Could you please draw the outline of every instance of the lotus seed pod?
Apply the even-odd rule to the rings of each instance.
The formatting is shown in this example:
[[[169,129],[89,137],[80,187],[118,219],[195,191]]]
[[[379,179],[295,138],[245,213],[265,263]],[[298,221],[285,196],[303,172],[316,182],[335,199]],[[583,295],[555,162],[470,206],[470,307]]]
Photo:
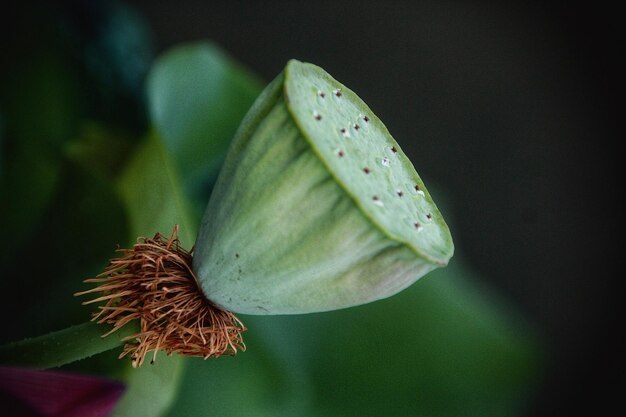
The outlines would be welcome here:
[[[415,169],[384,125],[358,96],[317,66],[292,60],[281,74],[261,94],[243,121],[232,144],[201,223],[193,260],[193,269],[207,298],[226,309],[245,314],[297,314],[332,310],[366,303],[393,295],[437,267],[445,266],[453,254],[453,244],[448,227]]]

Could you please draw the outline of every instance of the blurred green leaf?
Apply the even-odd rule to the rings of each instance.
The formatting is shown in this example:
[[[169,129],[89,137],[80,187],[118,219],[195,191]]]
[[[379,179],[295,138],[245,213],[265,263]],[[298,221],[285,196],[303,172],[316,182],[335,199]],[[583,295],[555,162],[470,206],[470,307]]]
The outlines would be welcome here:
[[[150,236],[159,231],[168,234],[176,223],[181,225],[181,239],[189,246],[193,244],[196,229],[187,215],[188,206],[165,150],[156,137],[151,137],[137,148],[127,167],[119,156],[130,152],[128,136],[119,132],[137,132],[143,128],[135,116],[144,112],[135,96],[143,87],[146,65],[152,60],[148,36],[142,21],[124,8],[109,7],[107,2],[86,7],[51,9],[54,13],[33,14],[23,6],[25,42],[20,35],[8,42],[8,63],[1,68],[0,110],[2,121],[1,177],[0,182],[2,225],[11,238],[2,250],[4,292],[11,294],[11,302],[0,307],[0,313],[12,318],[8,331],[3,332],[2,340],[13,340],[54,330],[89,318],[89,311],[71,294],[85,288],[81,281],[100,272],[114,252],[116,243],[125,244],[130,229],[130,242],[140,235]],[[129,389],[116,415],[158,415],[164,412],[176,392],[177,377],[182,371],[183,359],[163,356],[156,366],[129,372],[130,365],[107,352],[67,366],[123,376],[118,366],[126,364]],[[69,328],[53,335],[52,341],[68,342],[75,328]],[[84,122],[86,118],[113,122],[115,126],[99,124],[94,130]],[[90,335],[83,334],[86,344],[102,341],[94,328]],[[94,36],[82,45],[83,33],[73,32],[83,30]],[[64,353],[73,355],[74,348],[86,348],[78,342]],[[110,335],[105,345],[116,339]],[[121,169],[124,173],[114,182]]]
[[[72,135],[75,121],[79,118],[80,95],[62,46],[52,41],[49,50],[40,46],[29,54],[16,54],[1,71],[0,107],[3,113],[3,158],[0,182],[0,227],[12,238],[12,242],[0,251],[0,262],[4,263],[12,258],[31,237],[57,189],[62,162],[58,146]]]
[[[148,87],[151,116],[159,135],[153,134],[139,148],[121,176],[118,185],[127,210],[132,237],[152,235],[157,232],[168,234],[179,223],[181,240],[188,248],[194,244],[199,218],[189,218],[190,208],[185,194],[179,186],[178,169],[181,173],[188,193],[198,202],[197,207],[202,209],[208,197],[205,182],[214,174],[236,128],[261,88],[260,84],[211,44],[203,43],[177,48],[159,59],[150,74]],[[183,363],[182,358],[161,356],[153,367],[147,366],[129,372],[129,390],[115,412],[114,416],[159,416],[173,400]],[[154,400],[154,392],[158,392],[158,401]]]
[[[143,98],[145,77],[154,58],[153,35],[145,18],[128,4],[120,1],[95,1],[85,5],[79,4],[67,11],[72,17],[72,38],[83,43],[80,48],[84,50],[85,65],[102,89],[104,99],[114,99],[117,104],[125,104],[125,99],[132,98],[139,99]],[[125,107],[124,110],[135,112],[140,109],[134,101],[131,106]],[[91,21],[85,22],[86,17]]]
[[[86,357],[105,349],[120,346],[119,335],[102,340],[99,336],[106,331],[106,327],[93,325],[92,332],[82,333],[81,337],[72,337],[73,331],[69,326],[89,320],[93,307],[81,306],[81,299],[73,296],[75,292],[88,288],[82,281],[101,272],[110,257],[114,255],[115,245],[126,237],[126,224],[123,210],[112,185],[67,159],[60,159],[59,189],[42,216],[42,221],[34,226],[33,237],[9,261],[4,263],[3,282],[4,290],[11,295],[11,302],[0,304],[0,314],[12,317],[10,324],[2,334],[2,341],[17,340],[54,331],[52,335],[47,335],[28,341],[23,352],[27,357],[19,356],[10,362],[42,366],[60,365],[69,360]],[[101,361],[100,354],[88,359],[70,364],[69,368],[76,370],[88,369],[109,374],[115,373],[121,362],[110,362],[94,368],[92,364]],[[46,344],[62,342],[66,340],[69,345],[61,351],[46,348]],[[37,347],[33,342],[41,342],[41,348],[46,350],[46,354],[36,354]],[[65,339],[56,337],[68,334]],[[14,313],[19,305],[19,314]]]
[[[104,122],[108,125],[126,129],[134,133],[135,137],[140,137],[145,132],[147,125],[145,102],[145,77],[154,59],[153,39],[151,29],[143,16],[127,3],[122,1],[99,1],[76,2],[60,7],[66,35],[80,53],[80,66],[88,88],[90,101],[90,110],[97,115],[97,119]]]
[[[6,115],[7,130],[10,139],[15,142],[24,141],[57,145],[72,137],[76,125],[82,113],[83,98],[80,84],[74,76],[76,71],[72,66],[70,57],[66,49],[68,47],[57,40],[50,45],[40,44],[36,45],[37,49],[21,54],[11,51],[16,55],[2,71],[0,98],[0,102]]]
[[[2,279],[5,292],[11,295],[11,304],[0,303],[0,314],[12,317],[11,324],[0,336],[1,340],[16,340],[53,331],[88,320],[91,309],[80,305],[82,301],[72,295],[86,288],[82,281],[101,272],[109,258],[114,255],[115,245],[125,237],[126,223],[123,209],[116,193],[111,184],[96,177],[70,161],[61,159],[59,163],[59,188],[41,215],[41,220],[33,225],[32,235],[14,255],[3,263]],[[15,314],[15,307],[20,305],[20,314]]]
[[[267,343],[267,339],[275,336],[280,343],[289,343],[296,347],[300,345],[296,340],[287,340],[287,336],[273,330],[282,331],[280,324],[267,323],[259,328],[251,319],[252,327],[244,336],[248,350],[232,358],[210,358],[206,360],[191,357],[178,396],[167,417],[236,416],[274,417],[310,416],[313,392],[309,375],[304,372],[302,364],[296,357],[284,357]]]
[[[188,203],[182,191],[176,170],[169,158],[169,154],[156,135],[150,135],[144,143],[140,145],[119,179],[118,187],[129,218],[130,236],[133,240],[139,236],[152,237],[157,231],[167,236],[173,229],[175,224],[180,225],[180,240],[189,249],[195,241],[197,222],[189,218]],[[174,400],[184,363],[182,357],[160,355],[154,365],[145,365],[139,369],[128,369],[128,389],[113,415],[117,417],[136,417],[141,416],[152,417],[162,415]]]
[[[488,296],[489,292],[477,287],[478,280],[461,265],[458,256],[454,263],[446,269],[434,272],[399,295],[372,305],[337,312],[331,317],[312,318],[308,326],[305,322],[300,329],[317,327],[318,332],[301,331],[302,341],[308,335],[310,370],[316,381],[327,381],[316,385],[317,415],[336,415],[346,411],[359,415],[381,415],[392,409],[395,415],[446,416],[455,415],[476,416],[512,416],[526,397],[535,368],[535,346],[516,316]]]
[[[189,204],[181,188],[179,178],[167,152],[157,135],[150,135],[144,143],[140,145],[119,179],[118,186],[129,220],[130,234],[132,241],[138,237],[151,237],[158,232],[167,235],[172,232],[176,224],[180,225],[180,241],[189,249],[194,243],[199,219],[192,219],[189,214]]]
[[[19,250],[25,245],[32,236],[44,213],[53,198],[58,186],[61,167],[61,162],[56,152],[47,145],[28,140],[22,140],[10,144],[11,149],[7,153],[6,159],[4,163],[4,171],[0,180],[0,225],[7,235],[12,237],[11,244],[3,245],[0,254],[0,261],[3,265],[11,261]]]
[[[262,89],[262,84],[251,74],[229,57],[215,44],[208,42],[198,42],[179,46],[165,53],[157,59],[148,76],[148,100],[151,119],[182,176],[186,192],[195,201],[201,201],[194,209],[204,210],[210,189],[207,185],[216,173],[230,142],[241,120]]]
[[[394,297],[364,306],[327,313],[297,316],[250,316],[242,318],[249,329],[247,340],[249,349],[234,360],[196,361],[185,378],[180,395],[169,416],[254,415],[325,416],[348,415],[370,416],[393,415],[429,416],[511,416],[519,413],[536,371],[536,348],[534,340],[517,315],[478,284],[479,280],[457,259],[448,268],[435,272]]]
[[[77,139],[70,141],[64,146],[64,152],[67,157],[83,169],[97,177],[101,180],[111,182],[123,169],[128,159],[128,155],[132,155],[132,145],[134,141],[126,135],[118,131],[114,131],[96,122],[86,122],[81,125],[79,135]]]
[[[183,358],[176,356],[169,357],[163,354],[159,354],[154,365],[145,365],[140,368],[129,370],[127,383],[127,390],[113,412],[112,417],[153,417],[162,415],[171,405],[177,393],[183,371]]]
[[[101,180],[108,175],[94,176],[89,172],[99,172],[99,167],[87,172],[71,163],[67,166],[80,171],[79,175],[73,174],[64,180],[66,187],[76,181],[79,186],[65,188],[58,203],[58,210],[64,210],[64,216],[53,216],[56,221],[46,222],[45,226],[54,230],[67,227],[69,233],[63,234],[57,232],[57,243],[71,236],[71,241],[56,250],[73,249],[74,254],[93,251],[103,267],[106,259],[102,255],[114,256],[113,245],[109,243],[106,249],[101,247],[108,242],[108,238],[101,242],[95,237],[86,244],[84,240],[76,236],[73,231],[85,234],[94,233],[104,228],[108,231],[117,231],[120,222],[109,204],[113,202],[125,207],[129,225],[131,242],[139,236],[150,236],[157,232],[170,233],[176,223],[180,225],[180,238],[188,248],[192,246],[196,232],[195,223],[188,216],[188,204],[180,188],[180,183],[166,151],[156,136],[151,135],[138,147],[119,177],[117,184],[119,199],[110,197],[112,183]],[[157,416],[164,413],[174,398],[185,361],[181,357],[161,355],[154,366],[147,365],[137,370],[130,368],[130,363],[125,361],[126,372],[121,373],[127,380],[128,389],[115,412],[115,416]],[[88,324],[18,343],[36,351],[41,348],[45,349],[48,344],[67,343],[72,340],[68,349],[59,352],[51,350],[51,359],[31,358],[38,367],[42,360],[53,361],[56,366],[74,358],[81,358],[103,350],[119,346],[119,335],[112,335],[100,340],[100,336],[107,327]],[[108,355],[99,355],[69,369],[85,369],[118,375],[121,362]],[[96,157],[99,151],[108,150],[108,146],[90,147],[89,140],[85,143],[78,142],[68,152],[73,158]],[[72,280],[62,279],[55,283],[65,289],[63,293],[73,306],[79,307],[80,301],[72,297],[72,293],[80,289],[83,276]],[[55,311],[54,307],[59,305],[59,299],[52,297],[50,306],[34,311],[37,315],[44,311]],[[89,204],[96,204],[103,212],[84,218],[80,215],[90,213]],[[80,270],[86,269],[86,257],[79,256],[76,262]],[[65,317],[76,308],[64,308],[59,311]],[[28,317],[23,326],[33,323],[37,318]],[[49,251],[43,255],[59,257],[56,251]],[[88,329],[75,338],[76,329]],[[55,272],[37,277],[56,276]],[[90,316],[82,308],[84,319]],[[83,209],[84,213],[76,211],[77,207]],[[63,278],[75,274],[61,275]],[[104,238],[108,234],[100,232]],[[112,226],[111,221],[119,223]]]

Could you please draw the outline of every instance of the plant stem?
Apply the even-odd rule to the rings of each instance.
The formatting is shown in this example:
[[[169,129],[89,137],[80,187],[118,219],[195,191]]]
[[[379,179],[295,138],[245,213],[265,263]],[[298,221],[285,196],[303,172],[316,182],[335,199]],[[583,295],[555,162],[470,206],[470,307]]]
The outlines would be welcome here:
[[[106,331],[105,326],[91,322],[87,322],[41,336],[30,338],[0,346],[0,364],[41,369],[56,367],[92,356],[123,345],[123,338],[137,333],[139,329],[137,323],[130,323],[107,337],[101,337]]]

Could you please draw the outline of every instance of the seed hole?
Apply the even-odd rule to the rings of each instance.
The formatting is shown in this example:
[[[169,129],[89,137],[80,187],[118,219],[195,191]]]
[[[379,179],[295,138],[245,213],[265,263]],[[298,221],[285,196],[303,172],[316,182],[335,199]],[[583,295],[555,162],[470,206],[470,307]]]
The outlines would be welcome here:
[[[392,145],[391,150],[393,153],[397,153],[397,149],[394,145],[393,147]]]
[[[239,258],[239,253],[236,253],[235,256],[237,258]]]
[[[342,92],[338,89],[334,90],[333,89],[333,94],[338,97],[341,97],[342,96]]]
[[[432,220],[433,217],[431,213],[428,213],[426,216],[426,217],[429,221]]]
[[[341,134],[345,137],[350,137],[350,132],[345,128],[341,128],[340,130]]]
[[[322,98],[325,98],[326,94],[323,91],[319,90],[318,91],[318,96]]]
[[[337,152],[337,156],[340,157],[344,157],[345,154],[343,150],[338,150]]]
[[[360,128],[361,127],[357,124],[354,124],[353,126],[355,130],[359,130]]]
[[[403,191],[399,190],[396,191],[396,192],[399,197],[403,197],[404,193]]]
[[[414,225],[415,229],[418,231],[422,230],[423,226],[418,222],[415,222]]]
[[[367,124],[370,120],[368,116],[364,116],[363,119]]]
[[[414,187],[414,188],[417,193],[418,194],[422,196],[426,195],[423,193],[425,192],[423,192],[418,184],[417,183]]]
[[[318,121],[320,121],[322,118],[321,114],[320,114],[316,111],[314,111],[313,114],[314,119]]]
[[[384,205],[383,203],[378,196],[373,196],[372,199],[374,204],[375,204],[382,207]]]
[[[369,174],[371,172],[370,168],[366,167],[364,167],[363,170],[365,174]]]
[[[385,157],[381,160],[381,164],[386,167],[389,167],[391,163],[389,159]]]

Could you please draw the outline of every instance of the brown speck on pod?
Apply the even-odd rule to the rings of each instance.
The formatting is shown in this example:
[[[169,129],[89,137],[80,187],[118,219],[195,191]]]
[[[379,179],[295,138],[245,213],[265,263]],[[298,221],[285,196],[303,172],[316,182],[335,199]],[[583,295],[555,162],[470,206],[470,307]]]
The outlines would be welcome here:
[[[369,167],[365,167],[364,166],[363,171],[365,174],[370,174],[371,171]]]

